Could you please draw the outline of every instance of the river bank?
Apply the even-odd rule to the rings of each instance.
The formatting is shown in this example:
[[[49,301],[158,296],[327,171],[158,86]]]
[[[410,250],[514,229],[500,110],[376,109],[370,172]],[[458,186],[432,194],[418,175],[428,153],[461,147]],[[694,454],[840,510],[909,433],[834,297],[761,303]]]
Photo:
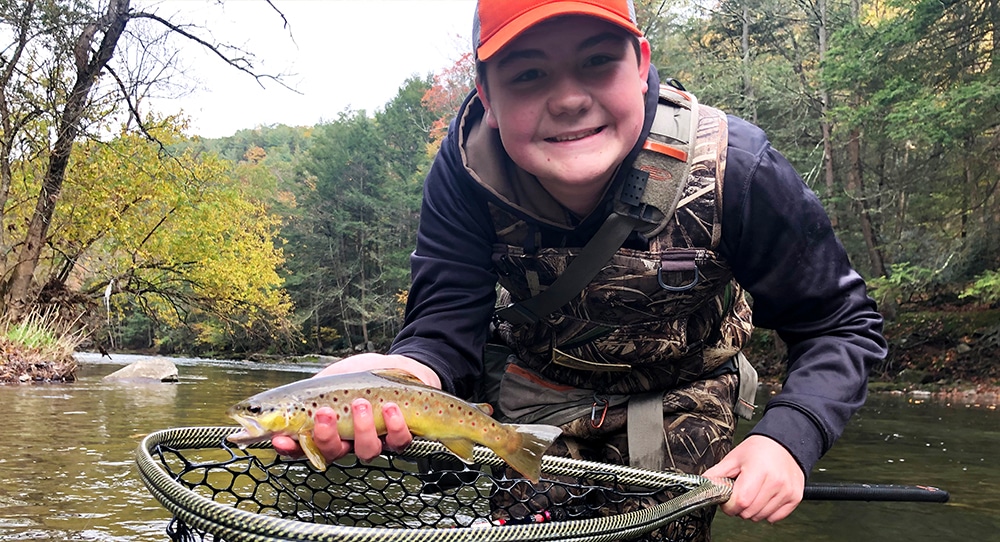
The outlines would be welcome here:
[[[971,306],[947,306],[928,309],[901,311],[885,323],[884,334],[889,344],[889,354],[884,362],[872,370],[869,388],[872,392],[910,395],[916,400],[932,398],[948,402],[994,408],[1000,403],[1000,309]],[[745,350],[760,372],[762,381],[779,386],[785,371],[786,349],[776,334],[768,330],[756,330],[751,345]]]
[[[930,397],[967,404],[1000,405],[1000,309],[971,306],[949,306],[918,310],[901,310],[891,319],[886,320],[884,332],[890,346],[889,357],[872,371],[870,387],[873,392],[910,394],[917,398]],[[39,364],[37,357],[27,358],[7,343],[0,351],[0,381],[14,382],[72,380],[75,364]],[[756,331],[745,351],[759,371],[762,382],[778,386],[784,377],[787,350],[776,334],[768,330],[761,329]],[[326,364],[336,361],[339,357],[327,355],[283,356],[253,354],[238,356],[230,354],[225,357],[269,362],[292,363],[304,361]],[[139,354],[157,355],[156,351]]]

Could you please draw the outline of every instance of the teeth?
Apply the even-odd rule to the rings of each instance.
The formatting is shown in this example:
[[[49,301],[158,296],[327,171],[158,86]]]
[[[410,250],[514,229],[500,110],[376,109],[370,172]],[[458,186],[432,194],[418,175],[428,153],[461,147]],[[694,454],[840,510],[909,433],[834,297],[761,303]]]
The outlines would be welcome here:
[[[560,136],[552,138],[551,139],[556,142],[563,142],[579,140],[597,133],[601,130],[599,129],[595,129],[587,132],[572,135],[568,136]]]

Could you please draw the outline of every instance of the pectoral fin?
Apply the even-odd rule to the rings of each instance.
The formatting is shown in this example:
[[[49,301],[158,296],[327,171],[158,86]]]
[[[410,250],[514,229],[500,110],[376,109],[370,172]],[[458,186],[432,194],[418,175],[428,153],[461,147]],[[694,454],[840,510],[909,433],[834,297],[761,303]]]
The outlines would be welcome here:
[[[465,463],[469,464],[473,463],[473,442],[466,439],[441,439],[440,442],[450,451]]]
[[[311,433],[300,433],[298,436],[298,443],[315,469],[321,472],[326,471],[327,463],[325,458],[319,450],[312,437]]]

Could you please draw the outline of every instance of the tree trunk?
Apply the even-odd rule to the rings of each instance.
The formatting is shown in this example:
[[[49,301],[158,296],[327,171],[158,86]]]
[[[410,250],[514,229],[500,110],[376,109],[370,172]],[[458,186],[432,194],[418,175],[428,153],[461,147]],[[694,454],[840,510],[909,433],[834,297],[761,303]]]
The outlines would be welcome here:
[[[821,105],[821,132],[823,140],[823,165],[828,211],[832,225],[836,228],[838,224],[838,211],[835,204],[835,180],[833,156],[832,126],[829,121],[830,95],[824,84],[820,83],[819,93]],[[817,9],[819,20],[819,26],[817,30],[818,38],[818,53],[820,65],[825,61],[828,45],[828,13],[826,0],[818,0]]]
[[[744,99],[746,104],[745,109],[749,114],[751,122],[758,123],[756,101],[751,76],[752,71],[751,62],[751,56],[749,40],[750,34],[750,13],[748,4],[744,3],[742,7],[742,33],[741,46],[743,55],[742,60]]]
[[[0,226],[4,224],[4,216],[12,179],[11,160],[15,139],[25,119],[14,119],[10,104],[7,100],[7,89],[15,73],[15,69],[27,45],[31,19],[34,8],[34,2],[30,0],[25,3],[24,10],[20,18],[20,25],[14,49],[9,59],[5,59],[6,65],[0,77],[0,96],[0,129],[2,129],[2,141],[0,141]],[[0,247],[4,246],[2,241],[4,234],[3,229],[0,228]]]
[[[32,283],[42,249],[46,242],[48,229],[61,191],[74,142],[80,130],[80,120],[85,110],[90,93],[101,72],[112,57],[120,37],[130,17],[129,10],[130,0],[111,0],[104,16],[84,29],[76,44],[77,78],[58,121],[56,142],[53,146],[37,202],[17,263],[11,276],[5,296],[8,313],[14,320],[22,316],[33,301],[31,297]],[[97,32],[102,32],[103,36],[96,51],[92,52],[91,47]]]
[[[877,242],[871,218],[865,203],[865,196],[863,188],[863,170],[861,156],[861,133],[859,129],[853,129],[848,142],[848,158],[850,163],[848,174],[848,190],[854,199],[853,207],[861,225],[862,233],[869,255],[871,272],[876,276],[889,277],[881,250]]]

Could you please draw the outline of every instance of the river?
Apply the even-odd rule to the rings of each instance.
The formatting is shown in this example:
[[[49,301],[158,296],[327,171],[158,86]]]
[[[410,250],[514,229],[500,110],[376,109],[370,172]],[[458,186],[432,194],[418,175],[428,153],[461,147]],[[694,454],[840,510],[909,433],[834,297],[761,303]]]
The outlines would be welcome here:
[[[101,378],[137,358],[116,354],[113,361],[82,353],[77,383],[65,384],[0,386],[0,406],[3,410],[3,438],[0,442],[0,540],[81,541],[164,541],[169,515],[144,488],[132,456],[141,438],[149,432],[170,427],[232,424],[223,413],[229,405],[258,391],[296,380],[314,372],[318,367],[175,359],[181,375],[177,384],[134,385],[104,382]],[[820,461],[811,479],[817,482],[864,482],[938,486],[951,492],[950,504],[835,502],[804,502],[789,519],[774,525],[758,524],[721,516],[716,522],[714,539],[721,542],[798,541],[854,542],[858,540],[924,542],[997,540],[1000,525],[1000,412],[987,406],[955,405],[900,396],[874,395],[856,417],[835,449]],[[741,433],[752,426],[744,422]]]

